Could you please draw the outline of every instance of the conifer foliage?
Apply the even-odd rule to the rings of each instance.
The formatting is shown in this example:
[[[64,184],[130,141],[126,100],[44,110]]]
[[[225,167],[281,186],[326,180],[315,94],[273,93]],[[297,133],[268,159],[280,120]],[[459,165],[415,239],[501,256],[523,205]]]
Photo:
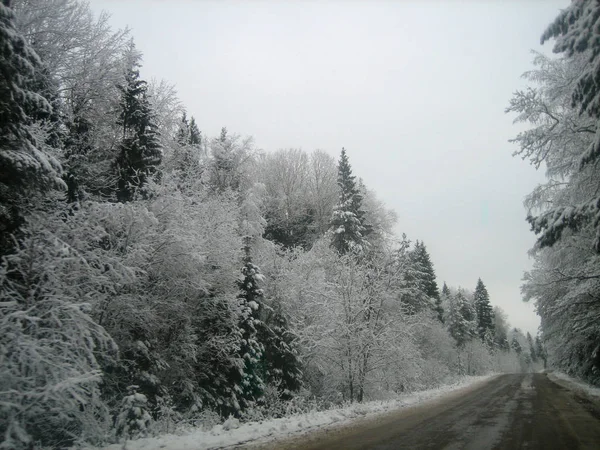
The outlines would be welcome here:
[[[158,139],[159,134],[147,94],[147,83],[140,79],[139,69],[139,63],[135,60],[125,73],[125,84],[119,87],[121,92],[120,115],[117,123],[122,127],[122,140],[119,154],[116,163],[118,175],[117,199],[124,202],[132,200],[137,192],[142,189],[150,176],[155,173],[162,159],[162,152],[160,143]]]
[[[252,141],[222,129],[220,135],[208,140],[167,83],[146,83],[140,75],[140,57],[126,31],[111,31],[106,14],[96,20],[88,3],[81,0],[15,0],[14,12],[6,0],[0,3],[0,235],[0,448],[19,449],[103,446],[120,440],[173,431],[173,425],[211,427],[232,414],[239,420],[260,420],[352,401],[362,401],[440,385],[458,375],[465,360],[468,374],[503,370],[497,352],[479,342],[475,312],[470,291],[445,287],[439,294],[432,260],[423,242],[393,236],[394,216],[353,173],[345,148],[338,163],[325,151],[282,150],[269,155],[254,148]],[[545,358],[541,342],[516,335],[525,353]],[[499,309],[494,316],[496,338],[511,342]],[[62,189],[61,166],[66,170],[67,198],[54,187]]]
[[[261,273],[259,267],[253,264],[251,256],[250,237],[246,236],[244,250],[244,265],[241,270],[241,276],[239,282],[240,294],[238,298],[241,310],[241,316],[240,327],[242,331],[242,344],[240,350],[240,357],[244,365],[242,373],[241,388],[241,399],[245,405],[250,404],[261,396],[265,386],[261,371],[262,360],[264,351],[264,347],[258,339],[258,329],[265,326],[260,319],[260,315],[263,308],[263,291],[259,285],[264,281],[264,277]]]
[[[34,117],[49,115],[52,109],[47,100],[34,89],[34,78],[41,69],[42,63],[35,52],[22,36],[15,29],[15,16],[8,0],[3,0],[0,4],[0,231],[0,248],[2,252],[10,246],[9,234],[15,232],[22,222],[22,211],[31,198],[45,189],[63,186],[60,176],[61,170],[60,164],[40,146],[41,142],[37,142],[30,129]]]
[[[443,323],[443,316],[444,312],[433,265],[429,254],[423,241],[417,240],[411,253],[411,257],[415,264],[417,270],[415,275],[417,284],[419,285],[419,289],[426,295],[428,304],[426,305],[435,312],[438,319]]]
[[[571,92],[572,105],[578,108],[581,115],[593,118],[597,123],[600,118],[600,89],[598,83],[598,77],[600,73],[600,42],[597,38],[598,21],[600,17],[600,3],[595,0],[574,0],[568,7],[564,9],[542,35],[542,43],[555,37],[554,53],[563,53],[570,58],[583,53],[589,61],[577,75],[575,85]],[[535,233],[540,235],[537,243],[542,247],[551,246],[561,239],[566,229],[578,231],[587,224],[592,223],[595,230],[594,249],[600,254],[600,198],[595,190],[588,198],[574,205],[559,205],[548,209],[536,217],[530,214],[527,219]],[[593,167],[600,158],[600,133],[597,128],[586,131],[595,134],[593,141],[579,157],[578,172],[583,173],[587,167]]]
[[[473,324],[474,314],[472,307],[462,291],[459,290],[453,297],[448,322],[448,329],[451,335],[455,340],[458,347],[463,347],[473,336]]]
[[[343,147],[338,165],[338,174],[337,183],[339,187],[339,201],[334,210],[330,225],[330,229],[332,233],[331,245],[341,255],[351,252],[359,254],[364,250],[367,244],[365,237],[365,227],[363,223],[365,213],[362,209],[362,197],[356,183],[348,157]]]
[[[492,307],[490,303],[488,291],[480,278],[479,277],[474,293],[474,299],[477,321],[477,330],[480,338],[483,342],[486,335],[493,331],[494,324],[493,311]]]

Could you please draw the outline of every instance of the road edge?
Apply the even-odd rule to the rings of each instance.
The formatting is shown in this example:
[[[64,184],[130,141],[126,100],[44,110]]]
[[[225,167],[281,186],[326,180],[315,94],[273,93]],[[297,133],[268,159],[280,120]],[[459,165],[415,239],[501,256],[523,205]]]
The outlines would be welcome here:
[[[325,424],[320,426],[303,428],[295,431],[291,434],[285,435],[273,435],[261,437],[238,444],[220,447],[220,449],[239,448],[256,449],[276,449],[282,446],[290,446],[310,435],[314,438],[318,435],[327,435],[333,433],[341,433],[356,427],[368,427],[370,423],[375,422],[389,416],[414,409],[427,406],[450,399],[462,396],[469,392],[476,390],[505,374],[501,373],[495,373],[477,377],[467,377],[456,383],[438,388],[413,393],[407,399],[425,394],[426,398],[411,402],[399,403],[395,407],[382,411],[371,412],[363,416],[350,417],[342,421]]]

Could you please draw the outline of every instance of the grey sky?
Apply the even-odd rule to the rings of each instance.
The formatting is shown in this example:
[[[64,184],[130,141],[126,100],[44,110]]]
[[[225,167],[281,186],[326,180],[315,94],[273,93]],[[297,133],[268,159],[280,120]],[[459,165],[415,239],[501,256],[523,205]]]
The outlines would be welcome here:
[[[568,0],[556,1],[299,1],[205,1],[91,0],[93,9],[110,11],[114,27],[130,26],[138,47],[144,54],[143,78],[163,78],[175,84],[189,113],[195,116],[203,133],[215,137],[223,125],[235,133],[253,136],[258,147],[268,151],[284,148],[322,149],[337,157],[342,146],[346,147],[354,171],[399,217],[397,231],[425,242],[432,257],[439,280],[473,289],[479,276],[487,286],[493,303],[506,310],[511,324],[535,334],[539,322],[531,305],[522,304],[519,288],[523,271],[531,266],[526,253],[535,240],[524,218],[523,198],[544,176],[511,154],[516,148],[507,142],[519,130],[504,112],[513,91],[525,85],[519,75],[532,68],[530,49],[551,52],[551,44],[539,46],[539,36]]]

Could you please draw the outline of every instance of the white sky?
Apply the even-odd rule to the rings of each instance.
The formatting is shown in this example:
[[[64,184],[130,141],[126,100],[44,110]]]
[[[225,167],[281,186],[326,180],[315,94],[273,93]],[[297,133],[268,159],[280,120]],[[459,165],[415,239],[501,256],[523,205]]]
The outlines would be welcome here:
[[[532,265],[526,253],[535,240],[526,221],[522,200],[544,176],[511,154],[517,147],[507,142],[518,130],[504,111],[514,90],[525,86],[519,75],[531,68],[531,48],[550,53],[552,44],[538,45],[543,30],[570,0],[372,1],[275,1],[91,0],[92,9],[110,11],[114,28],[130,26],[138,48],[144,53],[143,78],[163,78],[175,84],[189,114],[194,115],[203,134],[213,137],[225,126],[233,133],[253,136],[258,147],[270,152],[282,148],[322,149],[337,157],[343,145],[347,150],[355,174],[399,215],[398,232],[426,242],[440,283],[474,289],[478,276],[486,283],[492,302],[507,311],[511,324],[535,334],[539,321],[531,305],[522,303],[519,289],[523,272]]]

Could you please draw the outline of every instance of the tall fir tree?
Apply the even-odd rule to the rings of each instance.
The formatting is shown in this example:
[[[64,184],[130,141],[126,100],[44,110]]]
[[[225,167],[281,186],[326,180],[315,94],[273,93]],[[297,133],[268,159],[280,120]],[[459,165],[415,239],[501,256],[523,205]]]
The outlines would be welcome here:
[[[264,346],[263,369],[263,378],[269,385],[276,386],[282,399],[291,399],[294,392],[299,390],[302,384],[302,377],[301,364],[297,342],[298,336],[290,329],[288,321],[278,303],[270,307],[264,306],[261,321],[258,328],[258,334],[259,342]]]
[[[173,167],[177,170],[179,178],[182,183],[180,187],[184,186],[190,182],[196,181],[200,178],[203,171],[200,152],[201,140],[200,132],[193,117],[188,122],[186,113],[184,111],[175,136],[178,146],[175,148],[173,160],[174,162]]]
[[[188,143],[193,146],[200,146],[202,143],[202,135],[199,129],[194,117],[192,116],[190,120],[189,127],[189,138]]]
[[[6,253],[12,246],[10,235],[16,232],[22,223],[24,211],[35,197],[46,192],[51,188],[64,187],[61,177],[61,165],[43,149],[42,142],[37,142],[31,131],[30,126],[35,118],[46,118],[52,116],[52,106],[38,91],[40,86],[35,84],[43,67],[40,59],[24,38],[15,28],[15,16],[8,0],[3,0],[0,4],[0,170],[0,254]]]
[[[330,224],[330,228],[332,235],[331,246],[340,254],[346,254],[350,252],[355,252],[359,254],[365,250],[367,243],[364,237],[365,228],[362,222],[365,214],[362,208],[362,197],[356,183],[345,149],[343,147],[338,165],[338,174],[337,183],[339,187],[339,201],[334,210]]]
[[[244,265],[241,270],[241,275],[238,285],[240,292],[238,299],[241,310],[241,316],[240,327],[242,331],[242,343],[239,355],[244,364],[241,386],[242,387],[240,407],[244,408],[250,405],[263,394],[265,385],[262,375],[262,362],[264,350],[264,346],[260,343],[257,330],[266,327],[259,318],[263,309],[263,290],[259,287],[264,278],[260,271],[259,267],[253,264],[251,256],[251,236],[244,236]]]
[[[424,243],[417,240],[414,248],[411,253],[411,257],[414,261],[418,268],[417,283],[429,300],[429,307],[435,312],[438,319],[443,323],[443,317],[444,311],[442,306],[442,302],[437,284],[435,272],[428,252]]]
[[[447,285],[445,281],[443,284],[442,291],[442,295],[447,296],[445,297],[450,297],[451,293],[450,294],[450,290]]]
[[[190,126],[188,121],[186,112],[184,110],[176,135],[176,139],[177,143],[181,146],[187,145],[189,141],[190,131]]]
[[[490,332],[493,332],[494,326],[494,315],[492,307],[490,303],[489,296],[487,289],[479,277],[474,294],[474,299],[477,321],[477,330],[482,343],[485,339],[487,333],[488,336]]]
[[[242,149],[236,144],[236,136],[231,136],[228,132],[227,128],[223,126],[219,137],[211,142],[211,147],[212,159],[209,176],[209,184],[213,191],[220,193],[230,190],[239,192],[242,184],[242,173],[240,163]]]
[[[123,135],[119,154],[116,161],[116,167],[118,176],[117,199],[122,202],[131,201],[144,186],[151,175],[155,173],[162,159],[162,151],[159,139],[159,133],[148,97],[147,90],[147,83],[140,79],[139,69],[140,65],[136,57],[126,73],[124,85],[119,86],[122,95],[118,123],[122,128]]]

